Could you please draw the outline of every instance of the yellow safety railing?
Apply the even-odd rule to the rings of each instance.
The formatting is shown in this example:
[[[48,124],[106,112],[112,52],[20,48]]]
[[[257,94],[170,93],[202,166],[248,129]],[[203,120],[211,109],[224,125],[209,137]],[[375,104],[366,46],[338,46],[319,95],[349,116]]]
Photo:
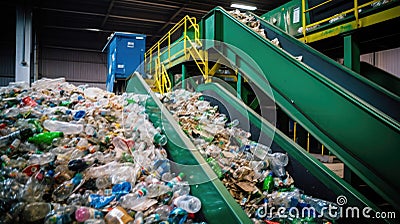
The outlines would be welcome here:
[[[154,83],[157,88],[161,94],[163,94],[170,91],[172,86],[171,82],[165,67],[161,62],[159,58],[157,58],[156,61],[156,71],[154,75]]]
[[[167,65],[170,69],[172,61],[180,55],[183,55],[187,61],[192,57],[205,79],[208,80],[208,61],[206,52],[199,50],[202,46],[202,42],[200,40],[200,30],[195,18],[193,17],[186,16],[177,23],[154,45],[145,53],[145,72],[153,76],[156,86],[159,90],[162,93],[171,89],[171,83],[167,73],[165,65]],[[172,40],[172,36],[178,33],[183,35],[178,40]],[[174,49],[174,52],[172,52],[173,47],[179,44],[183,44],[183,48],[179,50]],[[188,35],[188,30],[193,28],[193,35]]]
[[[304,39],[306,39],[307,33],[307,28],[310,28],[327,22],[335,18],[342,16],[349,13],[353,13],[356,21],[357,27],[360,27],[361,25],[359,22],[359,10],[376,2],[381,1],[379,0],[373,0],[369,2],[360,5],[358,4],[358,0],[353,0],[354,4],[353,3],[353,8],[350,9],[339,13],[330,17],[323,19],[313,23],[307,24],[306,17],[307,19],[307,13],[308,13],[328,3],[334,1],[332,0],[328,0],[310,8],[306,9],[306,0],[302,0],[302,32]]]

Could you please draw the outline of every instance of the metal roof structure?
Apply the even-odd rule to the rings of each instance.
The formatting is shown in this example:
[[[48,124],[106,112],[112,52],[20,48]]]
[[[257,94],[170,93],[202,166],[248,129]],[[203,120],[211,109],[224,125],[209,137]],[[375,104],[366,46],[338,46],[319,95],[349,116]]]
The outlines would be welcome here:
[[[257,7],[256,14],[260,15],[281,5],[289,1],[287,0],[262,1],[252,0],[234,0],[230,1],[216,0],[178,0],[174,1],[168,0],[87,0],[83,1],[79,0],[36,0],[32,1],[25,1],[25,4],[32,4],[33,20],[33,27],[36,32],[40,47],[47,47],[79,49],[94,51],[101,51],[106,42],[109,35],[114,32],[125,32],[138,33],[147,35],[147,47],[151,46],[177,22],[186,15],[193,16],[199,19],[214,7],[221,6],[228,10],[232,10],[231,3],[240,3],[255,6]],[[8,5],[10,9],[16,4],[12,1],[9,1]]]

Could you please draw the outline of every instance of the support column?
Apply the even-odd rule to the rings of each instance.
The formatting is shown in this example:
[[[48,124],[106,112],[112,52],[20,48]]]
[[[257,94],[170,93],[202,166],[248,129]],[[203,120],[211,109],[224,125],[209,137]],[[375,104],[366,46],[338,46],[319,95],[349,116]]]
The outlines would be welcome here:
[[[236,86],[237,94],[237,98],[241,99],[242,97],[241,98],[242,94],[242,79],[243,79],[240,73],[238,71],[237,74],[237,88]]]
[[[278,129],[283,132],[286,136],[289,136],[289,118],[285,112],[280,108],[278,106],[277,111],[277,124],[276,124]]]
[[[16,11],[16,50],[15,73],[15,80],[16,82],[20,81],[24,81],[30,84],[31,58],[32,32],[32,12],[30,8],[26,5],[24,1],[22,1],[21,4],[17,4]]]
[[[360,51],[358,43],[353,35],[348,35],[344,37],[344,65],[349,68],[358,73],[360,73]]]
[[[39,56],[38,45],[37,35],[36,31],[34,35],[33,50],[33,81],[35,81],[39,79],[39,68],[38,64],[39,60]]]
[[[307,148],[307,132],[298,122],[297,124],[297,143],[305,149]]]
[[[174,88],[175,84],[175,80],[174,73],[170,70],[169,72],[168,70],[168,75],[171,82],[171,84],[172,90]]]
[[[344,65],[349,68],[358,73],[360,73],[360,52],[358,43],[353,35],[348,35],[344,37]],[[346,166],[345,165],[344,172],[344,180],[345,180],[349,183],[353,182],[352,181],[352,171]]]
[[[182,63],[182,75],[181,77],[182,89],[185,89],[186,87],[186,82],[185,84],[186,80],[185,81],[186,77],[186,67],[184,63]]]

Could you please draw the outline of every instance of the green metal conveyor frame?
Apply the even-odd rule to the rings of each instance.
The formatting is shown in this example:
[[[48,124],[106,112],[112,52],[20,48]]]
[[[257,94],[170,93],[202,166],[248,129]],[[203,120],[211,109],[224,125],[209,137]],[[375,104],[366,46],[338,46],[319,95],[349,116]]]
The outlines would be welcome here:
[[[250,56],[264,72],[265,76],[261,77],[248,67],[248,63],[228,47],[217,49],[220,53],[228,58],[233,64],[240,65],[241,73],[250,82],[254,84],[266,94],[271,96],[267,90],[271,85],[273,96],[277,104],[291,117],[297,121],[339,158],[348,167],[387,201],[391,203],[396,209],[400,211],[400,192],[395,189],[400,189],[400,175],[395,171],[398,167],[397,163],[398,151],[400,144],[400,124],[394,119],[365,101],[368,98],[371,103],[377,103],[374,99],[367,96],[361,100],[362,92],[352,93],[351,86],[344,87],[303,63],[298,61],[284,50],[279,48],[233,17],[222,8],[217,7],[204,16],[200,24],[203,39],[216,40],[235,46]],[[289,39],[297,45],[305,45],[280,30],[276,29],[274,34],[279,35],[280,39]],[[362,79],[363,84],[368,83],[367,79]],[[390,109],[394,114],[399,109]],[[377,90],[367,86],[370,91]],[[335,62],[327,59],[329,64]],[[320,58],[327,58],[320,54]],[[268,28],[274,29],[270,24]],[[355,75],[349,70],[350,75]],[[306,46],[306,50],[312,49]],[[266,77],[270,85],[268,87]],[[385,105],[389,107],[396,105]]]
[[[195,148],[188,137],[184,134],[177,123],[140,76],[135,74],[130,78],[127,88],[127,92],[132,92],[147,95],[151,97],[146,101],[146,110],[150,118],[155,125],[161,127],[168,138],[168,142],[166,146],[169,156],[174,162],[180,164],[175,166],[179,172],[183,171],[186,175],[191,187],[192,194],[200,198],[202,202],[202,212],[209,223],[252,223],[245,213],[232,197],[197,150],[190,150]],[[236,111],[238,116],[244,116],[248,117],[250,123],[260,130],[265,136],[272,138],[277,147],[272,146],[273,149],[279,148],[288,153],[291,163],[296,163],[300,164],[294,171],[294,173],[301,173],[307,177],[300,181],[299,187],[305,189],[306,193],[313,194],[316,188],[321,187],[324,194],[322,198],[329,200],[333,200],[340,195],[344,195],[348,199],[346,206],[356,206],[360,208],[368,206],[374,211],[380,211],[377,207],[348,184],[323,165],[299,146],[253,111],[242,102],[218,84],[212,83],[198,86],[197,91],[213,91],[232,108]],[[305,183],[310,182],[314,184],[310,186],[302,186],[301,182]],[[193,184],[204,178],[211,180],[206,182],[201,181],[197,184]],[[323,185],[318,186],[314,185],[315,180]],[[367,223],[372,220],[363,220]],[[187,167],[184,165],[192,165]]]

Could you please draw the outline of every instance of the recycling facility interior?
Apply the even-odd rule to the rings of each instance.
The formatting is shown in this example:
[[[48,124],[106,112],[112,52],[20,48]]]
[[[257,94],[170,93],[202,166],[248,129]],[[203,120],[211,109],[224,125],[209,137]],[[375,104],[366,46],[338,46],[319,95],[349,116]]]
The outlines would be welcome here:
[[[92,0],[82,1],[18,0],[0,2],[3,18],[3,31],[0,37],[0,200],[0,219],[2,223],[268,223],[397,223],[400,210],[400,175],[396,172],[400,133],[400,30],[400,0],[289,0],[269,1],[243,0],[233,1],[189,0]]]

